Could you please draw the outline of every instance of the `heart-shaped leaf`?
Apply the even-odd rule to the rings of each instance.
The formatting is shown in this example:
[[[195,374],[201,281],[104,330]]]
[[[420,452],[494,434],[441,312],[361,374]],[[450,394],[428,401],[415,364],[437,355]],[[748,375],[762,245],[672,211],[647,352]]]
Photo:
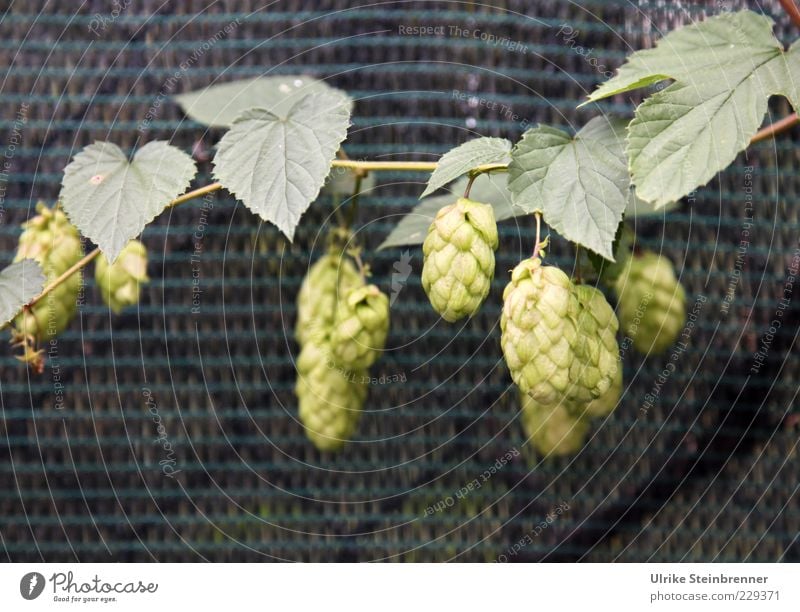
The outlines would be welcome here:
[[[269,76],[246,79],[213,85],[201,90],[175,96],[185,113],[194,120],[212,127],[230,127],[244,111],[253,108],[262,108],[268,110],[281,117],[285,117],[288,112],[301,97],[313,93],[338,93],[350,110],[352,102],[343,92],[336,90],[323,81],[306,76]]]
[[[623,135],[626,121],[601,116],[591,120],[573,137],[561,130],[546,126],[540,126],[527,131],[512,151],[512,161],[509,167],[509,186],[516,206],[528,212],[541,211],[545,222],[569,240],[582,245],[609,260],[613,260],[612,244],[629,199],[630,180],[625,156]]]
[[[153,141],[138,150],[130,163],[119,146],[106,142],[97,142],[84,148],[65,169],[60,197],[63,208],[72,223],[87,237],[97,244],[106,257],[112,262],[129,240],[135,237],[174,199],[185,191],[196,172],[195,164],[187,154],[163,141]]]
[[[291,240],[301,216],[318,194],[329,173],[337,151],[348,130],[350,113],[339,94],[325,92],[306,95],[296,102],[284,117],[262,108],[256,108],[245,111],[220,141],[214,161],[214,176],[221,184],[238,198],[252,211],[265,220],[273,223]]]

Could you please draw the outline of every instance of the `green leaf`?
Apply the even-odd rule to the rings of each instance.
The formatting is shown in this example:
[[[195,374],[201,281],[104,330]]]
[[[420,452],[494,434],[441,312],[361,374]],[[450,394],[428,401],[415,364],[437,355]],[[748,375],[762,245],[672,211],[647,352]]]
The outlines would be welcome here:
[[[338,94],[328,92],[311,94],[299,98],[283,118],[264,108],[251,109],[244,112],[220,141],[214,160],[214,176],[221,184],[238,198],[252,211],[265,220],[273,223],[291,240],[301,216],[318,194],[330,171],[332,162],[341,143],[346,137],[350,113]]]
[[[176,100],[188,116],[194,120],[212,127],[230,127],[243,112],[252,108],[263,108],[284,119],[294,105],[303,97],[312,93],[337,93],[348,111],[352,110],[352,100],[344,93],[331,87],[325,82],[306,76],[270,76],[236,81],[210,86],[205,89],[175,96]]]
[[[129,240],[135,237],[175,198],[185,192],[196,172],[196,166],[189,155],[163,141],[153,141],[140,148],[130,162],[119,146],[106,142],[97,142],[84,148],[64,170],[60,197],[63,208],[72,223],[87,237],[96,243],[105,256],[112,262]]]
[[[37,262],[31,259],[24,259],[8,266],[0,272],[0,324],[5,324],[12,320],[24,306],[40,293],[44,287],[45,281],[45,275]]]
[[[677,82],[650,97],[639,106],[628,130],[627,150],[631,175],[638,197],[659,207],[683,197],[706,183],[734,161],[739,152],[745,149],[761,125],[768,108],[769,95],[780,90],[779,84],[764,67],[737,81],[727,81],[715,71],[696,74],[692,82]]]
[[[421,197],[425,197],[475,168],[485,164],[506,163],[510,161],[511,142],[506,139],[500,138],[482,137],[467,142],[454,148],[442,156],[436,168],[433,172]]]
[[[589,102],[654,84],[665,79],[686,80],[699,72],[717,72],[716,80],[735,82],[740,82],[758,68],[783,55],[781,46],[772,33],[773,21],[768,17],[746,10],[733,13],[726,13],[671,32],[657,42],[656,48],[634,52],[619,69],[617,75],[601,85],[588,98]]]
[[[636,237],[632,229],[623,221],[618,227],[612,247],[612,251],[614,255],[614,262],[610,261],[594,253],[587,252],[588,258],[599,278],[603,280],[607,286],[611,286],[613,282],[622,272],[630,255]]]
[[[563,131],[543,125],[527,131],[512,151],[512,161],[509,167],[509,186],[515,205],[527,212],[541,211],[545,222],[566,238],[608,259],[613,260],[612,243],[628,201],[630,184],[624,152],[622,136],[626,120],[597,117],[587,123],[573,138]]]
[[[675,201],[668,203],[663,206],[657,207],[652,203],[644,201],[636,195],[635,190],[631,189],[624,215],[625,219],[633,219],[651,217],[663,217],[665,213],[669,212],[675,209],[679,206],[679,202]]]
[[[796,43],[787,54],[772,32],[773,20],[749,10],[721,15],[668,34],[652,49],[633,53],[614,78],[604,84],[588,98],[593,101],[668,79],[675,79],[675,83],[650,97],[638,107],[634,121],[629,125],[627,151],[632,178],[638,197],[659,207],[679,199],[710,180],[721,170],[728,166],[749,143],[762,124],[770,95],[785,95],[797,109],[800,102],[800,47]]]
[[[422,244],[437,212],[444,206],[451,204],[464,193],[468,180],[464,177],[451,185],[448,194],[424,198],[420,203],[404,216],[378,248],[378,250],[400,246]],[[505,177],[498,177],[482,174],[476,178],[470,192],[470,199],[492,205],[497,222],[523,214],[527,214],[513,206]]]

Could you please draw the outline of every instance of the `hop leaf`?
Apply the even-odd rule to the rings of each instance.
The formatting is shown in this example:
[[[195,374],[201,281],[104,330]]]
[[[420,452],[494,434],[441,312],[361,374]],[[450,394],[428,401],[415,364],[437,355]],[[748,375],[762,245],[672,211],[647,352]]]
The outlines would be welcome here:
[[[95,269],[95,278],[104,301],[115,313],[121,312],[125,307],[137,304],[139,300],[141,284],[149,281],[146,273],[147,263],[147,253],[146,248],[139,240],[131,240],[122,250],[112,265],[102,253],[98,258]]]
[[[654,253],[649,252],[639,256],[631,257],[615,285],[623,330],[632,339],[634,347],[642,353],[663,353],[674,343],[684,325],[686,316],[685,291],[677,279],[672,264],[667,258]]]
[[[337,364],[350,369],[364,370],[376,361],[385,345],[390,322],[388,297],[374,285],[367,285],[350,290],[338,304],[335,324],[331,338],[331,357]]]
[[[498,236],[493,210],[490,205],[478,203],[461,197],[453,204],[442,208],[431,225],[423,246],[424,262],[422,276],[422,285],[434,308],[446,321],[451,322],[476,313],[489,292],[495,268],[494,252],[498,245]]]

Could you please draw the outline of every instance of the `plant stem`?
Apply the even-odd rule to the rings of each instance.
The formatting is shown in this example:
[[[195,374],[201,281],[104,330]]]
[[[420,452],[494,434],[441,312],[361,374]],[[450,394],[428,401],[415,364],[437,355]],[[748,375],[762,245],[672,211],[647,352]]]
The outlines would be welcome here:
[[[535,246],[532,254],[532,258],[536,258],[538,256],[540,249],[541,222],[542,214],[537,210],[534,214],[536,225]]]
[[[800,120],[796,112],[768,126],[759,130],[755,136],[751,139],[750,144],[754,144],[771,138],[790,129],[797,124]]]
[[[779,0],[780,3],[784,10],[789,16],[791,20],[796,26],[800,27],[800,9],[794,0]]]
[[[363,179],[367,172],[363,171],[356,171],[355,174],[354,187],[346,219],[346,226],[349,230],[355,221],[358,209],[359,197],[360,196]]]
[[[471,189],[475,180],[479,174],[475,173],[470,173],[469,178],[464,194],[464,198],[469,198]]]

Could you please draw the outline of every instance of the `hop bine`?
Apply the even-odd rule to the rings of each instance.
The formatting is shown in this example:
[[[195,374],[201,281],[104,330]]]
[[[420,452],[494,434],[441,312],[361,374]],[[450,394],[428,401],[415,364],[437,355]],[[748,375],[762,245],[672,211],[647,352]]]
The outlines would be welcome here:
[[[460,198],[453,204],[440,209],[430,227],[423,245],[424,262],[421,280],[424,289],[434,309],[448,322],[453,322],[467,316],[474,316],[489,292],[494,274],[495,264],[494,252],[498,246],[498,237],[493,208],[489,205],[472,201],[466,198]]]

